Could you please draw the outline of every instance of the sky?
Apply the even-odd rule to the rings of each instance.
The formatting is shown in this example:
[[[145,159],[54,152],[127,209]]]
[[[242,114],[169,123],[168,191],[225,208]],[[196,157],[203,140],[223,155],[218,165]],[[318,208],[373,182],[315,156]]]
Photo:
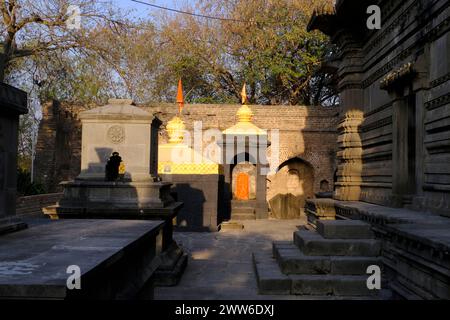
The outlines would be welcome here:
[[[143,4],[137,3],[130,0],[111,0],[114,4],[121,8],[128,9],[133,9],[133,17],[143,18],[148,17],[148,15],[153,13],[157,13],[161,11],[160,9],[150,7]],[[180,9],[186,4],[194,4],[196,0],[139,0],[141,1],[151,3],[157,5],[176,9]]]

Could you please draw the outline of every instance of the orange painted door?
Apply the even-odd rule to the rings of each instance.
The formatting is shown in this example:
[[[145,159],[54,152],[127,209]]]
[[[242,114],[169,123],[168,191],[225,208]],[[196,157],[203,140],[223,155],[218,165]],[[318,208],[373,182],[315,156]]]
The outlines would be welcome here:
[[[238,174],[236,182],[236,198],[239,200],[249,200],[249,175],[245,173],[242,172]]]

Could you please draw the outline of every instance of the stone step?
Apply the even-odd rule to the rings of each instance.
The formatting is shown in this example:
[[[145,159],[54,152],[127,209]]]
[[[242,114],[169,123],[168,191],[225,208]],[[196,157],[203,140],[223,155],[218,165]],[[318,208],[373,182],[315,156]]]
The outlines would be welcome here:
[[[254,220],[256,219],[256,215],[253,213],[233,213],[232,216],[232,220],[240,221],[249,220]]]
[[[235,214],[246,214],[244,213],[250,214],[254,214],[255,212],[255,208],[251,207],[241,207],[237,208],[233,208],[232,211],[232,215]]]
[[[274,259],[268,254],[266,255],[262,253],[258,252],[259,253],[253,253],[252,255],[257,281],[259,294],[284,295],[291,293],[291,286],[292,282],[290,278],[282,273],[278,265]]]
[[[371,225],[362,221],[356,220],[319,220],[316,224],[316,228],[318,233],[327,239],[373,239],[374,235],[371,229]]]
[[[297,295],[312,295],[335,296],[377,296],[382,292],[379,290],[368,290],[367,283],[368,276],[348,275],[292,275],[290,276],[292,284],[291,293]]]
[[[232,200],[231,203],[231,207],[234,208],[254,208],[256,205],[256,200],[241,201],[237,200]]]
[[[379,265],[381,268],[381,260],[376,257],[364,257],[352,256],[348,257],[344,256],[308,256],[303,254],[296,245],[293,244],[279,243],[274,242],[273,245],[274,256],[282,272],[283,273],[288,275],[293,274],[317,274],[366,275],[367,267],[371,265]]]
[[[389,290],[368,290],[366,283],[368,276],[340,275],[286,275],[281,272],[275,260],[269,254],[259,253],[253,253],[253,260],[257,281],[259,294],[266,295],[303,295],[313,297],[318,300],[327,299],[331,297],[335,297],[351,299],[355,298],[365,300],[390,299]]]
[[[294,233],[294,242],[305,255],[312,256],[365,256],[374,257],[380,255],[381,245],[379,241],[372,239],[326,239],[317,233],[312,231],[301,230]]]
[[[220,224],[219,229],[221,231],[240,231],[244,229],[244,225],[243,224],[236,221],[225,221]]]

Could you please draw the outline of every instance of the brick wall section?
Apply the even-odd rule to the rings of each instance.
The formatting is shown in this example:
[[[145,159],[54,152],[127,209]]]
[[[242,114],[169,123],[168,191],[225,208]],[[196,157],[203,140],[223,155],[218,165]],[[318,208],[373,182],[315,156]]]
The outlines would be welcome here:
[[[51,194],[34,195],[30,196],[26,196],[17,198],[16,205],[16,215],[37,216],[41,215],[43,216],[42,212],[42,208],[51,205],[56,204],[62,196],[62,193],[49,193]]]
[[[297,157],[309,163],[314,169],[314,192],[318,192],[320,188],[320,181],[327,180],[332,185],[335,167],[335,158],[337,134],[336,130],[338,124],[340,109],[336,108],[293,106],[260,106],[250,106],[254,113],[253,123],[263,129],[270,130],[276,129],[280,130],[279,155],[279,165],[288,160]],[[236,115],[239,105],[211,105],[199,104],[197,105],[186,105],[183,111],[183,118],[188,130],[193,130],[194,121],[202,121],[203,129],[217,128],[223,130],[236,124]],[[150,104],[142,107],[164,121],[162,127],[177,113],[178,107],[174,104]],[[163,130],[160,142],[165,142],[167,138]]]
[[[251,106],[254,113],[253,123],[265,130],[280,129],[279,165],[289,159],[297,157],[309,163],[314,169],[314,192],[320,191],[320,180],[327,180],[332,184],[335,167],[335,158],[337,134],[336,130],[339,117],[339,108],[334,108],[291,106]],[[89,108],[88,106],[77,106],[54,103],[48,103],[43,106],[43,118],[40,125],[36,153],[35,170],[36,178],[49,186],[49,191],[60,191],[59,182],[75,178],[80,173],[81,151],[81,124],[77,117],[78,113]],[[202,121],[203,131],[214,127],[223,130],[236,123],[236,112],[240,105],[214,105],[198,104],[185,106],[182,117],[188,130],[193,130],[194,121]],[[163,122],[160,135],[160,143],[167,143],[167,135],[164,129],[167,122],[177,114],[178,107],[174,104],[158,104],[138,105],[143,109],[155,115]]]
[[[89,106],[81,106],[62,104],[55,102],[51,102],[43,105],[42,110],[43,117],[40,123],[37,143],[36,147],[35,170],[35,179],[45,184],[48,192],[52,192],[63,191],[58,185],[59,182],[73,179],[80,172],[81,160],[81,124],[77,117],[79,112],[83,111],[90,108]]]

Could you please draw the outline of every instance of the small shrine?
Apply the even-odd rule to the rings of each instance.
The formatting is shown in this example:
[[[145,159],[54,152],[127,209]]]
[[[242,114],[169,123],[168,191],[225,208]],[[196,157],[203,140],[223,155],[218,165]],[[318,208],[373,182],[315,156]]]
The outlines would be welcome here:
[[[178,201],[182,201],[184,205],[177,216],[176,221],[176,226],[184,230],[201,231],[216,231],[223,218],[222,209],[221,211],[223,178],[221,165],[202,155],[202,153],[189,146],[184,140],[184,135],[186,131],[186,126],[182,118],[182,113],[184,102],[182,91],[181,81],[180,79],[177,100],[179,107],[179,114],[174,117],[167,123],[166,128],[169,137],[168,143],[160,145],[158,149],[158,173],[164,181],[170,181],[172,184],[172,189],[176,195]]]
[[[228,215],[230,220],[239,220],[264,219],[268,217],[268,208],[266,198],[266,174],[268,173],[269,165],[266,155],[266,150],[270,144],[268,138],[267,131],[260,128],[252,123],[253,112],[248,104],[245,83],[241,92],[242,100],[242,105],[236,113],[237,123],[233,126],[223,131],[222,154],[223,158],[225,186],[224,195],[227,206]]]

